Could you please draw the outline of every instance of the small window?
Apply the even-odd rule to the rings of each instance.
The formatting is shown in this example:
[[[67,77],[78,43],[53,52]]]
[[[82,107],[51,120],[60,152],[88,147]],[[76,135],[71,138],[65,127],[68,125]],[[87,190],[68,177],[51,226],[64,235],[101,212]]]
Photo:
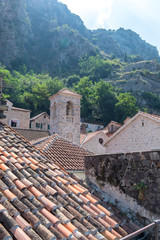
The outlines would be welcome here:
[[[46,117],[46,115],[44,115],[44,120]]]
[[[41,130],[43,126],[43,125],[41,122]]]
[[[114,130],[114,125],[111,125],[111,132],[115,131]]]
[[[30,121],[29,128],[31,128],[31,123]]]
[[[142,126],[144,126],[144,120],[142,120]]]
[[[48,125],[48,131],[50,129],[50,125]]]
[[[103,144],[103,139],[101,138],[99,138],[99,143],[102,144]]]
[[[11,127],[17,127],[17,121],[13,120],[11,120]]]
[[[37,123],[36,121],[36,128],[40,128],[40,123]]]

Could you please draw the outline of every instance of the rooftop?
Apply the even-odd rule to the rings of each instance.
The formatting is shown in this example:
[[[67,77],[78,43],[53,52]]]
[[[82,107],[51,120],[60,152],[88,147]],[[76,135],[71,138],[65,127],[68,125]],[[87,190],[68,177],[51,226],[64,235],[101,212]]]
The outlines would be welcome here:
[[[76,176],[65,171],[62,167],[57,165],[46,157],[42,152],[37,149],[15,131],[6,125],[0,122],[0,239],[37,240],[50,240],[59,239],[63,240],[68,239],[77,240],[75,239],[88,240],[104,239],[113,240],[118,239],[134,231],[132,223],[127,219],[125,215],[121,215],[120,211],[116,207],[104,202],[101,198],[96,196],[96,191],[88,188],[84,181],[78,179]]]
[[[25,109],[14,107],[13,107],[10,109],[17,111],[30,112],[32,111],[30,110]]]
[[[81,98],[82,96],[79,94],[72,91],[68,89],[64,89],[66,88],[59,90],[57,93],[49,97],[49,100],[53,99],[54,97],[61,94],[74,96],[77,97]]]
[[[91,155],[91,153],[75,144],[72,143],[63,138],[56,134],[54,134],[51,136],[39,139],[30,142],[34,145],[39,149],[43,151],[45,155],[46,156],[50,159],[51,159],[56,163],[60,164],[62,166],[67,170],[85,171],[84,170],[84,156],[89,155]]]

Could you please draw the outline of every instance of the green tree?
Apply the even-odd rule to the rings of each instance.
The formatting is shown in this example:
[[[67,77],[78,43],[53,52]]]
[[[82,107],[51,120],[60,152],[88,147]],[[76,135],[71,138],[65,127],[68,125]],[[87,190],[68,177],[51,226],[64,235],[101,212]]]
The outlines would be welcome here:
[[[78,93],[82,95],[81,104],[81,117],[85,119],[90,120],[92,119],[92,115],[93,101],[93,86],[92,81],[90,81],[88,77],[85,77],[81,78],[77,85],[74,85],[74,90]]]
[[[80,81],[80,77],[76,75],[71,75],[73,76],[69,76],[67,79],[67,85],[68,87],[72,87],[74,83],[75,84],[76,84]]]
[[[143,92],[142,94],[142,98],[146,101],[148,106],[153,109],[157,111],[160,111],[160,96],[152,93],[150,92]]]
[[[117,97],[118,102],[115,105],[114,113],[115,119],[116,121],[123,122],[127,117],[131,117],[137,113],[139,109],[138,108],[136,104],[137,104],[136,99],[132,94],[127,92],[125,93],[119,93],[119,95]]]
[[[112,66],[111,61],[107,60],[103,60],[98,54],[97,56],[93,56],[86,58],[81,59],[80,64],[79,64],[81,69],[80,70],[80,75],[83,76],[90,76],[90,79],[95,82],[99,81],[101,79],[108,77],[111,72],[111,68]]]
[[[117,99],[115,94],[114,92],[114,88],[109,84],[108,84],[102,80],[94,85],[94,116],[97,120],[105,125],[107,125],[110,121],[114,119],[114,112],[115,104],[117,103]]]

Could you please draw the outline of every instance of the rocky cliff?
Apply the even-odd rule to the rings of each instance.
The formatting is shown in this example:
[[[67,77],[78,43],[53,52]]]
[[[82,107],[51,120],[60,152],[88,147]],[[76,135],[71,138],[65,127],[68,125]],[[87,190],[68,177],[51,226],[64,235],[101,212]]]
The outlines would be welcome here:
[[[30,69],[32,69],[37,72],[48,72],[54,75],[57,74],[69,72],[75,72],[80,58],[87,55],[94,55],[102,51],[107,55],[113,55],[123,60],[125,55],[139,55],[141,59],[159,59],[159,57],[157,49],[144,41],[137,34],[130,30],[120,29],[116,31],[100,29],[93,31],[87,29],[80,18],[80,17],[72,13],[68,10],[67,6],[55,0],[0,0],[0,62],[11,69],[16,69],[25,64]]]
[[[27,15],[25,4],[25,0],[0,0],[0,62],[7,66],[14,66],[15,63],[21,64],[17,62],[21,60],[19,59],[23,59],[22,63],[24,62],[24,55],[27,54],[27,45],[29,49],[30,42],[29,44],[28,40],[29,42],[31,32],[30,31],[30,21]]]

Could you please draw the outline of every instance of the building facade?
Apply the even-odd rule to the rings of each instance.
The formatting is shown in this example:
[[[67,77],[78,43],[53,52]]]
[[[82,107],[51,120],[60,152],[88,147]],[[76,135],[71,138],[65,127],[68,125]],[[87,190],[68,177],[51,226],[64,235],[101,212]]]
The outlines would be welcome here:
[[[45,112],[42,113],[30,119],[30,129],[44,131],[49,131],[50,129],[50,119],[49,115]]]
[[[51,135],[56,133],[57,134],[71,142],[80,145],[80,103],[81,95],[78,94],[66,89],[63,89],[49,98],[50,102],[50,133]]]
[[[113,154],[117,153],[121,153],[138,152],[147,151],[160,150],[160,116],[149,114],[142,112],[138,112],[134,117],[130,119],[114,133],[111,137],[107,139],[104,145],[106,148],[106,153]]]
[[[86,134],[86,136],[84,136],[84,138],[81,143],[81,146],[91,152],[95,154],[104,154],[106,152],[106,148],[103,145],[103,144],[106,140],[108,138],[106,134],[106,130],[104,130],[106,129],[102,130]]]
[[[30,110],[14,107],[13,108],[13,103],[8,100],[7,101],[8,111],[5,111],[4,114],[7,117],[1,121],[6,124],[13,128],[24,129],[29,129],[30,115]]]

